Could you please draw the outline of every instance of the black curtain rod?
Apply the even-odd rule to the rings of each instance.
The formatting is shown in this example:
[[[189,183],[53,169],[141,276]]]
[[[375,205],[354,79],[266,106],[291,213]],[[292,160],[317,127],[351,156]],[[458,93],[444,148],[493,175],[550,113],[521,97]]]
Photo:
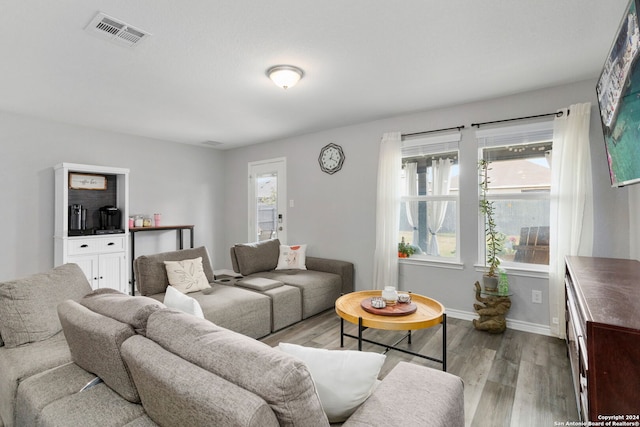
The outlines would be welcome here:
[[[418,132],[414,133],[402,134],[401,135],[402,138],[411,137],[421,135],[438,132],[446,131],[451,130],[455,130],[453,129],[460,131],[460,130],[466,128],[464,127],[466,126],[463,125],[459,126],[434,130]]]
[[[483,125],[499,123],[512,121],[529,119],[536,118],[552,116],[561,117],[564,115],[563,111],[559,111],[557,112],[530,116],[515,118],[501,120],[493,121],[478,123],[472,123],[471,126],[481,128],[479,127]],[[567,110],[567,114],[568,116],[571,110]]]

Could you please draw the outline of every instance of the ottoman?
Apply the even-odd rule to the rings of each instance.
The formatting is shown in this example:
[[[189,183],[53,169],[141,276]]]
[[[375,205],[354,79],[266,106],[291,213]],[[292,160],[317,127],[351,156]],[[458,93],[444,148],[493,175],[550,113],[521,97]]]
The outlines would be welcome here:
[[[301,290],[296,287],[283,284],[282,282],[265,278],[255,277],[257,278],[249,278],[236,281],[234,285],[247,289],[261,293],[270,297],[272,302],[271,331],[274,332],[302,320],[302,299]]]

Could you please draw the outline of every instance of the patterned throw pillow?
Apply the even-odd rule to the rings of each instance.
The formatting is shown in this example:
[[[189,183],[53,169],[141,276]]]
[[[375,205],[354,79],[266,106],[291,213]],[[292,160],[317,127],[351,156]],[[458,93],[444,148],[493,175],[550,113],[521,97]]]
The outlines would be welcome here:
[[[210,286],[203,269],[202,261],[202,257],[178,261],[164,261],[165,266],[167,273],[169,284],[184,294],[201,290],[208,289]]]
[[[291,269],[306,270],[306,250],[307,244],[297,245],[290,246],[284,245],[280,245],[278,262],[276,270],[284,270]]]

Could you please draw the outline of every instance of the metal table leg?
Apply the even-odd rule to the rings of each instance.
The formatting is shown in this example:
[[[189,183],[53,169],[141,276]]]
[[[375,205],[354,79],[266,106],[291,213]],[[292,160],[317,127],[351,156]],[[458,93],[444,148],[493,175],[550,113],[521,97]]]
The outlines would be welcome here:
[[[132,296],[136,295],[135,294],[135,279],[134,272],[133,261],[135,258],[135,232],[131,231],[130,231],[131,253],[130,255],[131,259],[131,275],[129,283],[130,283],[131,289],[130,291]]]
[[[344,347],[344,336],[350,337],[358,340],[358,350],[362,352],[362,343],[365,342],[384,347],[386,348],[385,353],[390,350],[395,350],[418,357],[440,363],[442,364],[442,370],[446,372],[447,367],[446,356],[446,345],[447,341],[446,336],[446,313],[443,313],[442,322],[443,347],[442,354],[442,360],[412,351],[397,347],[400,342],[408,338],[408,343],[411,344],[411,331],[409,331],[395,343],[391,345],[371,340],[363,337],[363,331],[368,328],[362,326],[363,320],[360,316],[358,319],[358,336],[350,334],[344,332],[344,319],[341,318],[341,328],[340,333],[341,337],[341,347]]]
[[[443,353],[442,357],[443,371],[447,371],[446,354],[447,343],[446,334],[446,313],[443,313],[442,329],[443,341]]]

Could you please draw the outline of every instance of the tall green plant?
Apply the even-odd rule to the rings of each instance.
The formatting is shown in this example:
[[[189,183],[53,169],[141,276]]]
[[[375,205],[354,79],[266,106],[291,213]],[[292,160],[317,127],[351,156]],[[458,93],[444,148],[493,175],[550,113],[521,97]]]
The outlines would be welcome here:
[[[493,201],[488,200],[487,195],[490,182],[488,176],[489,166],[490,162],[481,158],[478,165],[480,181],[480,201],[479,203],[480,213],[484,215],[485,221],[486,253],[486,264],[488,267],[487,276],[493,277],[497,277],[500,260],[498,256],[502,249],[502,240],[500,234],[496,229],[496,224],[494,218],[495,209]]]

